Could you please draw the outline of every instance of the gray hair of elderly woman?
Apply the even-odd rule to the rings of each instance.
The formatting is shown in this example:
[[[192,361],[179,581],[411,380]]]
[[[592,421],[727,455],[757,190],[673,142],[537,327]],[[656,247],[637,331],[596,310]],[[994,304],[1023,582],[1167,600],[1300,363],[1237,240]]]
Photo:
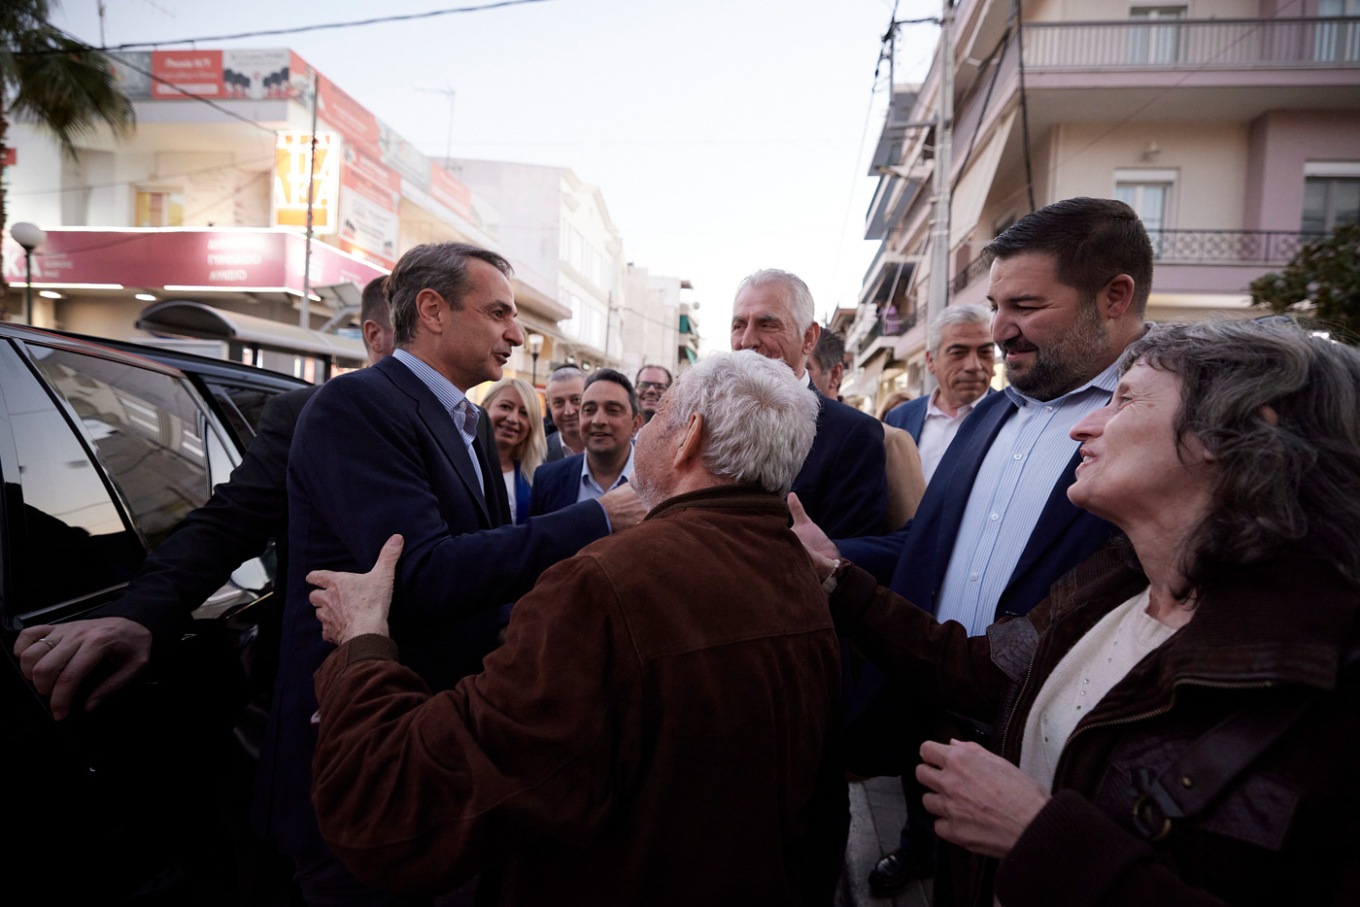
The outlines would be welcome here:
[[[682,428],[695,412],[703,416],[704,424],[702,463],[711,474],[730,478],[739,484],[754,484],[779,495],[787,494],[812,445],[819,406],[817,396],[781,361],[764,357],[753,350],[710,354],[682,372],[665,396],[669,430]]]
[[[1177,438],[1193,435],[1217,458],[1211,511],[1192,536],[1185,568],[1189,593],[1207,586],[1241,566],[1269,559],[1285,547],[1304,546],[1309,553],[1336,565],[1352,584],[1360,586],[1360,380],[1360,351],[1318,336],[1295,325],[1224,321],[1156,326],[1129,347],[1121,363],[1125,371],[1137,361],[1176,374],[1182,380],[1182,405],[1175,427]]]

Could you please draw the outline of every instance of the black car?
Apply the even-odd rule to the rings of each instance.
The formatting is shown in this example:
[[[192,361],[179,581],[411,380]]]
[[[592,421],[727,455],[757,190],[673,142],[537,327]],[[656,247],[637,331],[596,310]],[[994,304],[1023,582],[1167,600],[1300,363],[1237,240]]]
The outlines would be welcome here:
[[[0,617],[4,631],[5,666],[3,675],[5,780],[1,789],[13,841],[6,845],[12,903],[261,903],[271,896],[255,886],[271,875],[253,864],[270,858],[245,830],[246,806],[266,694],[248,678],[257,626],[271,604],[272,564],[269,552],[240,566],[228,584],[195,612],[191,627],[169,651],[157,651],[145,677],[95,710],[55,722],[44,699],[24,680],[11,650],[22,627],[79,618],[117,597],[148,555],[239,463],[263,404],[271,395],[306,385],[288,376],[177,352],[0,324]]]

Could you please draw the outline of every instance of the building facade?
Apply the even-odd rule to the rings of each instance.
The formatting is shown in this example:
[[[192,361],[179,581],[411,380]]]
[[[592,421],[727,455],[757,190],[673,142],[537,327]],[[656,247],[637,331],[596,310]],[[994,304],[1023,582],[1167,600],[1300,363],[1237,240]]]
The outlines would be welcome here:
[[[924,392],[925,301],[931,280],[946,280],[949,303],[985,303],[988,261],[980,251],[996,234],[1033,209],[1073,195],[1119,198],[1135,207],[1148,229],[1158,258],[1147,317],[1162,321],[1250,315],[1248,285],[1254,278],[1285,265],[1303,242],[1348,219],[1360,219],[1360,4],[1352,0],[1192,0],[1172,4],[1103,0],[1031,0],[1021,3],[963,0],[953,7],[953,122],[947,274],[932,274],[929,238],[941,55],[921,85],[897,87],[873,166],[880,183],[866,218],[866,237],[882,241],[864,282],[851,342],[864,407],[873,409],[895,390]]]

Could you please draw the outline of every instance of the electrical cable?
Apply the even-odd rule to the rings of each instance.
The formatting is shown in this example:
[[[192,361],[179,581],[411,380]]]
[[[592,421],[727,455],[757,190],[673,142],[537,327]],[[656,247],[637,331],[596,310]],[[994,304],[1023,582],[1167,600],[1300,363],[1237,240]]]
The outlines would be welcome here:
[[[261,37],[270,37],[315,31],[367,26],[392,22],[420,20],[454,14],[475,12],[522,5],[549,2],[549,0],[500,0],[495,2],[470,7],[448,8],[417,13],[401,14],[344,22],[329,23],[204,37],[179,39],[150,42],[133,42],[121,44],[106,50],[125,50],[152,47],[159,47],[171,44],[191,44]]]
[[[1031,213],[1036,209],[1033,186],[1031,155],[1025,75],[1023,35],[1023,21],[1020,0],[1013,0],[1012,13],[1015,21],[1018,55],[1018,64],[1019,86],[1022,126],[1022,139],[1029,207]]]

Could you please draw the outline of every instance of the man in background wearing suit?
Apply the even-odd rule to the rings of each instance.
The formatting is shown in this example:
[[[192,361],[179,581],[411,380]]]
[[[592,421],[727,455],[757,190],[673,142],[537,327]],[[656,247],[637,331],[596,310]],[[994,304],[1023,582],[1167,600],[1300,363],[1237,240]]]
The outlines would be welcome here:
[[[1046,597],[1055,580],[1103,546],[1115,532],[1114,526],[1071,504],[1066,495],[1081,457],[1069,430],[1088,413],[1107,404],[1117,382],[1118,361],[1126,346],[1141,335],[1153,270],[1153,249],[1140,219],[1128,205],[1114,200],[1074,197],[1025,216],[985,247],[993,257],[988,295],[993,307],[992,338],[1004,354],[1009,387],[978,402],[933,478],[913,520],[899,532],[884,538],[849,539],[833,544],[794,508],[796,530],[808,546],[832,557],[845,557],[874,573],[880,582],[943,621],[955,620],[977,636],[1003,616],[1023,615]],[[891,685],[883,697],[883,677],[867,670],[849,704],[851,716],[864,711],[846,746],[860,748],[859,731],[873,738],[862,747],[884,761],[861,765],[861,774],[897,774],[927,729],[905,727],[905,720],[937,723],[901,699],[911,692]],[[936,903],[945,904],[952,873],[936,875]],[[965,729],[943,730],[963,738]]]
[[[580,452],[583,448],[579,430],[579,415],[586,374],[575,366],[563,366],[553,371],[545,386],[545,397],[553,424],[557,430],[547,437],[548,452],[544,462],[551,463]]]
[[[990,391],[990,382],[994,372],[994,345],[990,331],[991,313],[982,305],[954,305],[946,308],[930,324],[927,335],[926,370],[937,377],[938,387],[934,392],[904,403],[889,412],[883,421],[912,435],[920,452],[924,479],[929,482],[964,418],[972,411],[975,403]]]
[[[836,537],[849,537],[881,532],[888,498],[882,425],[876,419],[820,394],[815,442],[792,486],[813,521],[835,528],[826,530]],[[753,349],[770,358],[780,359],[813,388],[806,376],[806,362],[820,336],[811,293],[800,277],[785,271],[769,269],[750,274],[739,286],[734,303],[731,337],[732,350]]]
[[[542,466],[536,472],[529,512],[530,516],[553,512],[578,502],[598,499],[611,490],[632,480],[633,455],[633,438],[643,424],[640,400],[626,376],[614,369],[598,369],[586,382],[580,410],[580,431],[586,452]]]
[[[644,512],[630,487],[519,526],[512,525],[487,418],[465,395],[474,385],[499,378],[513,348],[523,341],[504,257],[461,242],[420,245],[403,255],[387,282],[397,350],[375,366],[334,379],[317,392],[299,421],[289,462],[290,568],[279,681],[261,763],[261,782],[269,787],[271,829],[297,865],[297,876],[307,902],[396,903],[392,897],[365,889],[343,869],[320,839],[309,795],[316,703],[311,676],[329,650],[307,598],[306,574],[314,569],[353,570],[370,565],[389,534],[402,533],[408,543],[394,589],[391,631],[402,643],[405,662],[435,690],[451,688],[463,675],[475,672],[496,638],[496,607],[525,593],[541,571],[594,540],[637,523]]]

